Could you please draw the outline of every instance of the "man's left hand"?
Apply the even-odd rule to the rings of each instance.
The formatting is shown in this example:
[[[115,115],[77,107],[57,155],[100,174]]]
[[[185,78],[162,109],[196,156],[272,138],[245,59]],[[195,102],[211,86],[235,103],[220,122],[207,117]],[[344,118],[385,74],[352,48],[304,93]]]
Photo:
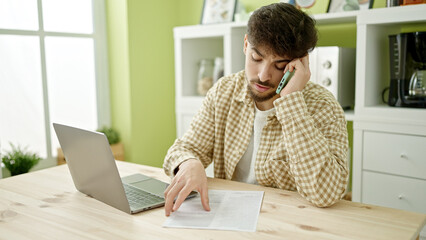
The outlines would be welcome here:
[[[281,98],[282,97],[293,92],[300,91],[302,91],[309,80],[310,80],[311,74],[309,67],[309,56],[308,54],[301,58],[295,59],[288,63],[286,67],[284,72],[289,71],[291,72],[296,71],[290,80],[284,88],[280,93]]]

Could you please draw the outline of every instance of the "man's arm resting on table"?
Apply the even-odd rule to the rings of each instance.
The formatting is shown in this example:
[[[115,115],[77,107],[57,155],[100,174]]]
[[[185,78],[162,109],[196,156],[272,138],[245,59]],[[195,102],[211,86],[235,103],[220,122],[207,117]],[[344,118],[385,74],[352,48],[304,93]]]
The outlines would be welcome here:
[[[346,123],[343,112],[337,102],[332,101],[327,98],[318,100],[323,107],[316,112],[316,118],[326,120],[320,122],[312,117],[307,111],[307,106],[305,105],[301,93],[287,96],[291,99],[276,101],[281,103],[276,105],[278,114],[278,118],[282,125],[287,144],[287,150],[290,158],[288,162],[290,171],[293,175],[298,192],[305,198],[316,206],[321,207],[327,207],[332,205],[338,201],[343,196],[346,186],[348,178],[348,172],[346,158],[348,146]],[[310,152],[305,150],[310,148]],[[275,176],[281,175],[276,173]]]

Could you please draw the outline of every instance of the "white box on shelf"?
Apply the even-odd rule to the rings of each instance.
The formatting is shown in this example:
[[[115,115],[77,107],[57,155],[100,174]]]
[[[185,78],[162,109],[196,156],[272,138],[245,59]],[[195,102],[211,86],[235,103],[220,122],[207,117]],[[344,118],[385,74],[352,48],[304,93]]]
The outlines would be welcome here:
[[[321,85],[331,92],[345,110],[353,108],[355,99],[355,48],[345,48],[337,46],[322,46],[320,47],[316,47],[309,55],[309,63],[311,74],[311,81]]]

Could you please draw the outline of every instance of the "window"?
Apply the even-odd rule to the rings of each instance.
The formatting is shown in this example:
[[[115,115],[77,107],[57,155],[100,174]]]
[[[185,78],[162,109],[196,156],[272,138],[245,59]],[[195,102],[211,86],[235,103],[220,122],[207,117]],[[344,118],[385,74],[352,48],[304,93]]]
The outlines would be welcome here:
[[[59,144],[51,123],[56,122],[92,130],[104,125],[110,125],[109,94],[107,68],[104,0],[0,0],[0,149],[2,153],[11,149],[10,143],[36,153],[47,160],[41,165],[50,166],[55,164],[55,158]]]

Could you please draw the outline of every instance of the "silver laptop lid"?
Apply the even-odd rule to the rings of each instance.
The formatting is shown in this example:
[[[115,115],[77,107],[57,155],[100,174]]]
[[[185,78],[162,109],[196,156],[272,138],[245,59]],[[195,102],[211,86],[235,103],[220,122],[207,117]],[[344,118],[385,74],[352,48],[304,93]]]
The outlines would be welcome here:
[[[68,165],[75,186],[79,191],[107,204],[125,212],[130,213],[130,208],[118,170],[106,136],[102,133],[94,132],[54,123],[53,124],[54,128]]]

